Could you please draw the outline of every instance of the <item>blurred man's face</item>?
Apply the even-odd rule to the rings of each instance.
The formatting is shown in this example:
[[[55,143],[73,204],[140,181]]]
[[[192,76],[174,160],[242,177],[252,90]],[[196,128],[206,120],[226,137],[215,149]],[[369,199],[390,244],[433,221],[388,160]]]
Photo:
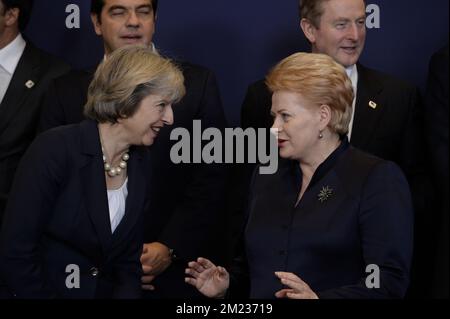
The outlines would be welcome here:
[[[1,38],[4,32],[5,28],[5,9],[3,4],[1,0],[0,2],[0,38]]]
[[[323,13],[318,28],[313,27],[309,39],[312,44],[312,51],[315,53],[321,53],[329,55],[339,63],[345,67],[353,66],[358,60],[363,50],[365,42],[366,32],[365,22],[366,18],[365,5],[363,0],[330,0],[323,2]]]
[[[155,28],[155,15],[153,9],[151,0],[104,0],[104,6],[101,13],[101,20],[96,15],[92,15],[92,19],[96,33],[103,38],[105,49],[105,53],[108,54],[121,47],[134,44],[143,44],[148,45],[151,43]]]

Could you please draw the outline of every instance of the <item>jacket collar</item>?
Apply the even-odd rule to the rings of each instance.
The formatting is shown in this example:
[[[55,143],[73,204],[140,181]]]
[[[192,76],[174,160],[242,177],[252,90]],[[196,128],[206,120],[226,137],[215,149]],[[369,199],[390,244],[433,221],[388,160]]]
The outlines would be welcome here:
[[[144,202],[147,190],[146,187],[147,182],[144,172],[143,162],[145,148],[141,147],[134,147],[130,148],[130,159],[128,162],[128,196],[126,200],[126,208],[125,215],[113,235],[111,229],[106,183],[103,162],[99,132],[98,131],[97,122],[90,120],[86,120],[80,123],[81,149],[81,153],[85,159],[80,168],[80,174],[82,178],[84,195],[86,199],[87,210],[97,232],[104,254],[107,255],[115,245],[120,243],[122,239],[126,238],[135,225],[144,207]]]
[[[379,127],[379,122],[385,109],[380,99],[380,95],[384,88],[383,84],[375,77],[374,77],[372,72],[361,64],[357,64],[358,72],[358,77],[357,94],[355,108],[355,113],[351,141],[352,145],[364,149],[366,145],[370,142],[372,135],[376,132]]]
[[[11,81],[3,99],[0,105],[0,111],[2,115],[0,118],[0,134],[11,122],[11,120],[20,109],[26,106],[25,102],[33,90],[38,84],[40,67],[39,60],[39,56],[34,47],[28,42],[11,79]]]

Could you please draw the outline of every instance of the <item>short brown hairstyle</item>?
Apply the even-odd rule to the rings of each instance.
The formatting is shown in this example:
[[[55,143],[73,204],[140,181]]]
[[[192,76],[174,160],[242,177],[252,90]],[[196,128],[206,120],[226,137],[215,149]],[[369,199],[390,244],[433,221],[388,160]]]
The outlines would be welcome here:
[[[0,14],[4,15],[5,14],[7,10],[17,8],[19,9],[19,29],[22,33],[23,32],[27,26],[31,16],[33,5],[33,0],[0,0],[3,3],[4,7],[4,12],[1,12]]]
[[[323,9],[322,4],[327,1],[330,1],[328,0],[300,0],[299,7],[299,11],[300,19],[306,19],[310,21],[316,28],[318,28],[320,24],[320,19],[323,14]]]
[[[323,6],[323,2],[324,3],[331,0],[300,0],[299,5],[299,11],[300,19],[306,19],[310,21],[314,27],[319,28],[320,24],[320,20],[324,12]],[[365,0],[363,0],[364,2],[365,4]]]
[[[109,122],[116,123],[119,118],[126,118],[132,116],[137,110],[142,100],[149,95],[155,94],[163,96],[171,103],[175,103],[181,99],[185,93],[184,78],[182,73],[177,66],[168,59],[164,58],[153,52],[151,48],[140,45],[126,46],[116,50],[100,64],[88,89],[88,97],[84,112],[85,116],[101,123]]]
[[[105,0],[91,0],[91,7],[90,11],[92,15],[93,14],[97,16],[99,22],[101,23],[101,13],[105,4],[104,1]],[[158,0],[150,0],[151,3],[153,11],[153,15],[156,16],[157,9],[158,5]]]
[[[328,105],[332,112],[331,120],[328,126],[331,130],[342,136],[347,134],[349,125],[351,119],[354,94],[352,84],[343,67],[337,63],[330,57],[324,54],[302,53],[298,53],[288,57],[282,61],[272,69],[266,78],[266,83],[270,91],[288,91],[300,94],[307,100],[318,107],[322,105]]]

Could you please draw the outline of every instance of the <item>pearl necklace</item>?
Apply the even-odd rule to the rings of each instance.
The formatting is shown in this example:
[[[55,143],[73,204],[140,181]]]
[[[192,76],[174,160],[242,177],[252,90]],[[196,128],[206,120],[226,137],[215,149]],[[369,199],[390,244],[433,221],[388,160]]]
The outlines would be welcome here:
[[[117,167],[113,167],[111,164],[107,163],[106,157],[104,154],[103,146],[102,148],[104,167],[104,169],[108,176],[112,177],[112,178],[120,175],[127,167],[127,162],[130,158],[128,152],[127,150],[122,156],[122,159]]]

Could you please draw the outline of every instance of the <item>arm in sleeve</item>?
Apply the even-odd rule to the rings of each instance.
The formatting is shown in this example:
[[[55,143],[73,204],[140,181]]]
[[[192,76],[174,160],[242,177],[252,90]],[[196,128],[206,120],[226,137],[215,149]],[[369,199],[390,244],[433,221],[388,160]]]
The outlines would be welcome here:
[[[118,284],[115,288],[113,298],[118,299],[138,299],[142,297],[141,280],[143,273],[140,259],[142,252],[144,241],[144,226],[144,212],[149,210],[151,198],[150,192],[148,189],[150,187],[148,183],[147,186],[147,191],[144,192],[145,196],[143,209],[134,228],[130,233],[129,239],[123,242],[126,244],[125,251],[121,256],[120,260],[115,268],[115,272],[118,280]],[[144,168],[141,173],[146,176],[145,180],[150,182],[152,173],[149,165]],[[143,162],[150,163],[150,157],[148,153],[145,154],[147,156]]]
[[[59,126],[68,124],[65,119],[64,109],[60,99],[59,93],[58,93],[56,80],[52,80],[49,85],[44,95],[42,105],[42,110],[38,126],[38,132],[43,132],[51,128]]]
[[[410,186],[415,213],[422,214],[427,211],[427,206],[431,200],[431,183],[429,173],[426,168],[427,153],[424,129],[424,104],[418,88],[411,88],[408,92],[405,103],[409,104],[406,124],[403,130],[401,145],[399,149],[399,161],[398,163],[403,170]]]
[[[180,260],[192,260],[200,256],[212,258],[218,249],[211,243],[223,226],[223,209],[225,205],[225,187],[227,171],[225,164],[208,164],[203,163],[191,165],[185,169],[189,170],[189,181],[168,223],[157,240],[170,248],[174,249]],[[222,106],[218,85],[212,72],[208,72],[203,81],[202,96],[197,116],[202,122],[202,129],[213,127],[222,130],[226,127],[226,121]]]
[[[45,298],[56,297],[55,291],[47,283],[41,262],[40,241],[50,219],[53,205],[58,195],[64,176],[66,163],[64,153],[61,149],[61,143],[55,135],[44,134],[37,138],[23,157],[19,166],[7,206],[5,217],[0,236],[0,272],[12,294],[20,298]]]
[[[334,299],[345,298],[403,298],[409,285],[409,276],[413,247],[413,211],[410,194],[407,182],[399,168],[391,162],[385,162],[377,165],[369,177],[364,187],[359,214],[359,224],[363,256],[365,265],[377,265],[380,270],[380,288],[369,289],[366,285],[367,276],[362,277],[360,282],[351,285],[317,293],[320,299],[330,298]]]
[[[127,245],[126,250],[115,268],[116,279],[118,283],[114,289],[113,298],[116,299],[137,299],[141,298],[141,283],[142,269],[140,261],[140,257],[142,253],[143,241],[143,230],[142,226],[144,218],[140,217],[135,228],[131,234],[130,239],[126,241]]]
[[[239,238],[236,243],[233,260],[230,269],[230,285],[226,295],[227,299],[249,298],[250,294],[250,279],[249,268],[246,251],[245,236],[245,231],[249,217],[252,211],[255,186],[257,175],[258,177],[259,165],[253,171],[250,183],[245,189],[245,193],[248,194],[246,203],[245,212],[242,223]]]

